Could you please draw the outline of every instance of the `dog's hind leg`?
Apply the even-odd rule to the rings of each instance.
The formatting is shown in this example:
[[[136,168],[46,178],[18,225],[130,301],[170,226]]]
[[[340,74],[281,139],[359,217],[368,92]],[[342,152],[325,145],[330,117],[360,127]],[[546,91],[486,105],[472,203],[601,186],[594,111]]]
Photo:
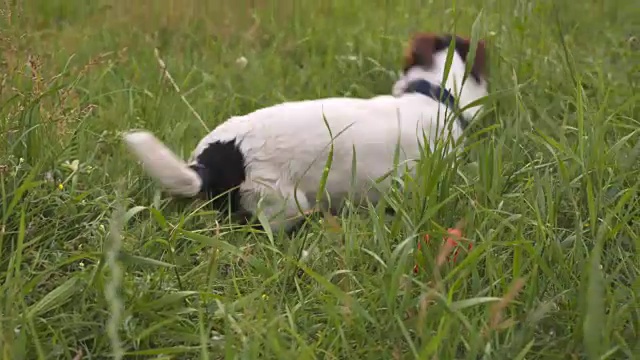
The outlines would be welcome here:
[[[291,185],[285,185],[280,183],[277,188],[262,186],[253,187],[251,190],[242,194],[242,207],[247,210],[259,216],[261,214],[265,217],[274,233],[284,230],[287,233],[294,229],[296,225],[302,221],[304,217],[304,213],[312,208],[305,194]]]

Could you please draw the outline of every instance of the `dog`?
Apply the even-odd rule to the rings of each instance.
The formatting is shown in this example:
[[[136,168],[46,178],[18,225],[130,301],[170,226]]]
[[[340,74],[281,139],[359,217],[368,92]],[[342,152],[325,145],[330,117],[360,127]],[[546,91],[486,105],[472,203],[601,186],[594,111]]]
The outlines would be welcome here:
[[[301,219],[300,215],[309,211],[317,205],[340,204],[346,199],[378,202],[383,192],[391,186],[390,178],[397,160],[404,164],[419,159],[425,145],[433,147],[437,137],[444,135],[456,141],[482,106],[478,105],[457,111],[488,94],[486,49],[483,41],[477,42],[473,66],[467,71],[471,41],[457,36],[420,33],[412,38],[406,53],[401,76],[393,86],[391,95],[381,95],[367,99],[338,97],[287,102],[260,109],[245,115],[231,117],[200,140],[187,163],[180,159],[152,134],[146,131],[131,131],[124,135],[124,141],[152,178],[156,179],[170,194],[189,198],[204,195],[218,208],[229,206],[232,213],[250,216],[264,215],[273,231],[290,231]],[[330,196],[320,204],[315,204],[321,181],[326,177],[324,192]],[[443,81],[449,48],[453,40],[455,44],[447,79]],[[329,154],[333,155],[329,173],[324,174]],[[452,121],[446,121],[446,113],[458,112]]]

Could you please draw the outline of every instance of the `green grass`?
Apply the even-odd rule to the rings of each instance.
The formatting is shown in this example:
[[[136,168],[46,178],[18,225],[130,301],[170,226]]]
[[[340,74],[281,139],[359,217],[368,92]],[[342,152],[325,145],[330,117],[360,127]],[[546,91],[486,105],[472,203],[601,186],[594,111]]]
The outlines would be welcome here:
[[[600,0],[577,2],[506,0],[377,2],[361,0],[241,1],[110,1],[27,0],[2,2],[0,18],[0,289],[0,350],[3,359],[98,358],[122,355],[126,358],[444,359],[630,359],[640,354],[640,197],[638,192],[640,161],[640,10],[629,0]],[[407,40],[413,31],[445,31],[483,36],[490,46],[492,101],[487,103],[488,112],[472,129],[464,158],[426,157],[415,179],[405,178],[406,192],[388,194],[399,215],[385,220],[381,208],[346,209],[338,218],[310,219],[302,232],[292,238],[240,228],[197,202],[177,203],[166,197],[142,172],[120,143],[120,133],[133,127],[150,129],[185,158],[206,131],[162,75],[153,50],[157,47],[184,95],[210,128],[227,117],[286,100],[348,95],[365,97],[389,92]],[[428,232],[433,240],[462,218],[466,221],[465,236],[476,245],[471,253],[439,268],[432,265],[439,251],[437,241],[416,254],[416,241]],[[234,63],[241,55],[249,60],[244,70]],[[421,261],[422,271],[413,276],[414,261]],[[304,261],[298,261],[303,250],[309,253]]]

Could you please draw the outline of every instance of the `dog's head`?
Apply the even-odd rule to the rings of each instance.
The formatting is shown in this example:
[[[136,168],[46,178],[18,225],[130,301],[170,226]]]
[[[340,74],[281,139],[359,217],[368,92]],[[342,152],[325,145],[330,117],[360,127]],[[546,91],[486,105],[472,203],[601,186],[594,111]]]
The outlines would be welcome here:
[[[419,33],[413,36],[405,53],[402,76],[394,85],[392,91],[395,96],[401,95],[410,81],[424,79],[443,86],[457,97],[461,107],[466,107],[469,103],[488,95],[488,59],[484,41],[478,40],[474,54],[470,53],[471,47],[471,40],[451,35],[439,35],[428,33]],[[444,79],[449,48],[453,41],[454,50],[448,76]],[[480,107],[474,107],[465,111],[466,115],[473,117]],[[467,70],[467,63],[472,61],[471,66]]]

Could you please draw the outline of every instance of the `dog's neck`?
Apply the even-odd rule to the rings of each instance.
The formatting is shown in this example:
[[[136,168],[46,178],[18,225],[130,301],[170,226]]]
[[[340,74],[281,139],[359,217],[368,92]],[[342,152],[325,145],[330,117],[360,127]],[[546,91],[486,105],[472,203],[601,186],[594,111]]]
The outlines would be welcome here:
[[[448,90],[425,79],[421,79],[415,80],[409,82],[405,90],[405,93],[418,93],[433,99],[443,104],[457,116],[457,123],[463,131],[464,131],[469,124],[469,121],[463,113],[460,113],[455,98]]]
[[[406,92],[409,84],[417,80],[426,80],[447,90],[455,97],[458,103],[458,107],[462,109],[473,102],[488,95],[486,80],[480,78],[480,82],[476,81],[472,76],[468,76],[463,82],[465,71],[465,64],[457,54],[454,54],[447,79],[443,82],[447,53],[445,50],[434,54],[434,61],[432,66],[428,69],[420,66],[414,66],[403,73],[393,86],[392,93],[395,96],[400,96]],[[480,105],[465,109],[462,113],[466,119],[472,120],[481,109]]]

